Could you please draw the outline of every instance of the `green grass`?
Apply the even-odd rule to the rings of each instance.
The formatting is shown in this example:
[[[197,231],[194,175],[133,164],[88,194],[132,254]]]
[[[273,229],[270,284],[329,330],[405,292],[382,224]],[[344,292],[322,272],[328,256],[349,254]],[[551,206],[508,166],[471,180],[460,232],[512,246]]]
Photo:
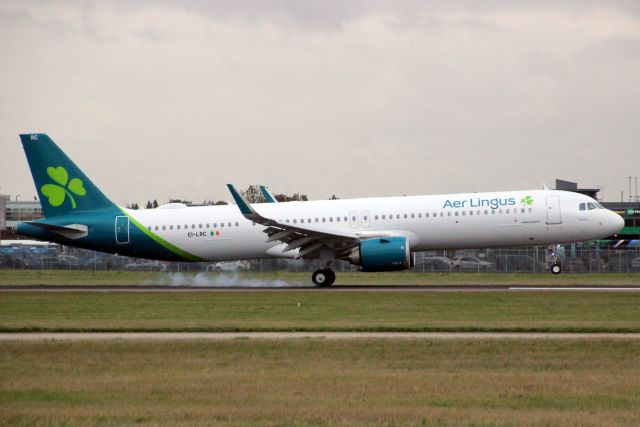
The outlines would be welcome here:
[[[208,292],[146,292],[136,293],[114,292],[101,293],[65,292],[10,292],[0,292],[0,330],[5,331],[510,331],[591,332],[640,331],[640,293],[590,292],[482,292],[478,293],[430,292],[366,292],[360,291],[331,293],[298,291]]]
[[[380,273],[337,272],[336,285],[386,285],[390,284],[403,285],[482,285],[493,284],[516,285],[594,285],[603,286],[640,285],[640,273],[576,274],[562,274],[557,276],[547,273],[534,274],[524,273],[418,273],[401,272]],[[0,270],[0,285],[151,285],[155,284],[166,285],[176,282],[188,284],[195,283],[196,277],[204,281],[208,279],[214,281],[218,277],[218,273],[188,273],[179,275],[166,273],[140,272],[45,270]],[[258,273],[227,274],[226,277],[237,277],[232,282],[240,285],[244,281],[264,280],[267,284],[276,280],[294,284],[311,284],[311,272],[266,272]]]
[[[448,341],[428,340],[366,340],[333,341],[304,339],[279,341],[239,340],[216,342],[194,341],[134,342],[4,342],[0,348],[0,424],[5,425],[294,425],[503,425],[507,426],[536,425],[595,426],[640,425],[640,342],[632,340]]]

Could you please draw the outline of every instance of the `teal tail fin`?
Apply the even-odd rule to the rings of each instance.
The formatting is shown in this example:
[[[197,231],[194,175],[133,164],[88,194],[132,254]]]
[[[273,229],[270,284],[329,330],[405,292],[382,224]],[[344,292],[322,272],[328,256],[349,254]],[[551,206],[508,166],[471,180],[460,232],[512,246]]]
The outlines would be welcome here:
[[[46,134],[37,133],[35,134],[21,134],[20,137],[42,206],[44,217],[53,217],[77,212],[116,207]]]

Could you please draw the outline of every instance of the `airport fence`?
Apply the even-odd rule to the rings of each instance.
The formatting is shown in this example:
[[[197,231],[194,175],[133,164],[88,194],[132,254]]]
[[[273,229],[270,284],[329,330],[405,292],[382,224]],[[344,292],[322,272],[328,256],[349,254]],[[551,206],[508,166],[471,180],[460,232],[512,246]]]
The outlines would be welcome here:
[[[493,273],[497,272],[512,273],[547,273],[553,260],[550,256],[550,250],[554,253],[556,261],[562,265],[565,272],[581,273],[640,272],[640,253],[637,248],[629,249],[601,248],[597,246],[564,245],[556,247],[532,247],[520,248],[421,252],[415,254],[415,267],[408,272],[425,273],[468,272]],[[101,271],[161,271],[184,272],[219,271],[225,272],[242,271],[312,271],[323,266],[317,261],[286,260],[280,259],[247,260],[239,262],[203,263],[163,262],[139,259],[62,246],[53,244],[33,245],[14,244],[0,247],[0,269],[55,269]],[[357,271],[358,267],[343,261],[336,261],[331,266],[337,271]]]

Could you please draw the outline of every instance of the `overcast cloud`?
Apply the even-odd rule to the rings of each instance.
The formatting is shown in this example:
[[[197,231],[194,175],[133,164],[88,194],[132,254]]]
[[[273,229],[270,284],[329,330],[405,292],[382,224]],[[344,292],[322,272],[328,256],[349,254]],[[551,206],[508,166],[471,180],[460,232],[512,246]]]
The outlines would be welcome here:
[[[3,1],[0,6],[0,193],[20,194],[23,199],[36,195],[17,133],[47,132],[116,203],[145,202],[148,198],[229,199],[224,183],[269,185],[273,192],[304,192],[315,198],[438,193],[538,188],[558,177],[605,188],[604,199],[619,200],[621,188],[627,193],[627,176],[640,176],[640,2],[541,1],[438,2],[256,1],[169,1],[55,2]]]

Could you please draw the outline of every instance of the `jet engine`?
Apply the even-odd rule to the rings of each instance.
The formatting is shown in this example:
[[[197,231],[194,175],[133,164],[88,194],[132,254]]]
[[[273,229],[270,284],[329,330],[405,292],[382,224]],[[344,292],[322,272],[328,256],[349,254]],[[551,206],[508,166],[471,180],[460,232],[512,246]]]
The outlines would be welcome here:
[[[396,236],[392,237],[375,238],[361,241],[358,247],[352,249],[347,258],[350,263],[361,266],[363,271],[368,272],[373,272],[401,270],[412,268],[415,264],[413,255],[410,251],[410,248],[406,237]]]

